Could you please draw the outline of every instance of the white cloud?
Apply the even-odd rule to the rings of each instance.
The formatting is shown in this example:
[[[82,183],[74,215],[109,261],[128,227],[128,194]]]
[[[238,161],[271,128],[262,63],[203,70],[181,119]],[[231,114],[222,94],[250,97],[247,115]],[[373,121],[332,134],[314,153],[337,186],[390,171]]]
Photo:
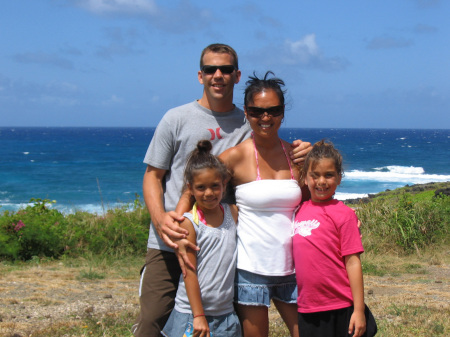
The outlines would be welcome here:
[[[112,96],[106,100],[105,99],[102,103],[102,105],[113,105],[120,104],[124,102],[124,99],[114,94]]]
[[[115,55],[123,55],[141,54],[143,51],[136,48],[135,46],[142,40],[140,35],[133,29],[125,30],[116,27],[114,28],[107,28],[105,31],[106,40],[109,40],[108,44],[99,47],[95,55],[108,59]]]
[[[38,52],[33,53],[28,51],[27,53],[23,53],[14,55],[13,57],[16,62],[23,63],[35,64],[48,65],[57,67],[65,69],[73,69],[73,62],[65,58],[60,57],[55,54],[46,53]]]
[[[284,42],[291,60],[295,63],[299,62],[305,64],[309,62],[314,58],[318,56],[319,52],[319,49],[316,42],[316,38],[315,34],[310,34],[305,36],[301,39],[297,41],[292,42],[288,40]]]
[[[367,46],[368,49],[376,50],[381,49],[387,49],[404,48],[413,45],[413,41],[409,39],[400,38],[385,36],[381,37],[376,37],[374,38],[370,41],[369,42]]]
[[[429,25],[425,24],[418,24],[414,27],[413,31],[414,33],[421,34],[430,34],[435,33],[439,30],[434,26]]]
[[[348,66],[349,62],[341,57],[331,57],[325,56],[319,47],[316,41],[316,35],[314,33],[303,36],[305,37],[295,41],[286,40],[282,49],[284,52],[281,58],[282,62],[288,65],[299,65],[308,68],[314,68],[329,72],[334,71],[339,71],[344,69]]]
[[[188,31],[205,31],[209,33],[208,27],[214,22],[217,23],[217,17],[214,17],[211,11],[203,6],[199,7],[189,0],[181,0],[177,2],[165,2],[160,6],[153,0],[69,0],[74,4],[81,8],[97,15],[125,16],[142,20],[162,31],[179,34]]]
[[[441,0],[411,0],[416,3],[416,5],[420,8],[427,8],[436,7],[440,5]]]
[[[92,12],[97,13],[124,13],[149,14],[153,15],[159,12],[154,0],[81,0],[77,2],[81,5],[80,6]]]

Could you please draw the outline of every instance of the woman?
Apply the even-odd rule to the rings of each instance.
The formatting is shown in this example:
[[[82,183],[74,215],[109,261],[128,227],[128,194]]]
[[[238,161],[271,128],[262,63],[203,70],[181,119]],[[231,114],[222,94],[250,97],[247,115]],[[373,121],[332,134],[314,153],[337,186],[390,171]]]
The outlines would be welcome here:
[[[302,200],[302,191],[298,183],[300,170],[292,163],[286,150],[291,145],[279,138],[278,131],[284,117],[285,104],[284,99],[283,80],[273,77],[269,78],[272,72],[267,72],[262,80],[254,76],[249,79],[245,92],[244,105],[245,116],[253,131],[251,137],[240,144],[223,152],[220,156],[232,173],[232,183],[236,190],[236,203],[239,209],[239,216],[237,232],[238,238],[238,258],[235,282],[235,299],[237,311],[243,328],[244,336],[268,336],[268,308],[272,300],[293,337],[298,335],[296,300],[297,292],[292,254],[291,223],[293,212]]]

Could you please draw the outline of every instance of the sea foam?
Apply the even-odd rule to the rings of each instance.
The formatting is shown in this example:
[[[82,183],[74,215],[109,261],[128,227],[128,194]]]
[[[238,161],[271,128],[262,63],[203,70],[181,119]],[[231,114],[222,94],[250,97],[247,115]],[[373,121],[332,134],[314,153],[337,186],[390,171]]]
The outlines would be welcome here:
[[[374,168],[374,171],[369,171],[353,170],[345,173],[344,180],[355,181],[359,181],[390,182],[409,184],[417,184],[433,182],[443,182],[450,181],[450,175],[434,174],[426,174],[422,167],[390,166],[386,166],[384,167]]]

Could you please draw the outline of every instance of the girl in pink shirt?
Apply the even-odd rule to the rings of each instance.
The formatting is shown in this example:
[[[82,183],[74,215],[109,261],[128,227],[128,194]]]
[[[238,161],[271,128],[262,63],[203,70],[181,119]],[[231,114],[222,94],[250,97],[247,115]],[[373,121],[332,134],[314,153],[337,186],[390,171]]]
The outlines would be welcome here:
[[[342,177],[342,157],[331,143],[326,143],[322,140],[314,145],[312,151],[308,154],[303,167],[302,177],[310,192],[312,199],[303,203],[297,212],[294,221],[293,252],[298,290],[298,323],[300,336],[316,337],[331,336],[373,336],[376,332],[376,325],[372,315],[364,303],[364,292],[362,268],[360,258],[363,248],[357,224],[358,220],[354,211],[333,197]]]

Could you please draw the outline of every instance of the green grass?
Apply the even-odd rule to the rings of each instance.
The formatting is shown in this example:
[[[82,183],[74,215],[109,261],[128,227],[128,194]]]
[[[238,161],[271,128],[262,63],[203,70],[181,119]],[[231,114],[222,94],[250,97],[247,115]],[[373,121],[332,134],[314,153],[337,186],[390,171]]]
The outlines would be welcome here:
[[[144,259],[150,218],[145,207],[138,200],[132,205],[109,211],[102,217],[84,212],[64,215],[48,206],[49,200],[34,199],[34,204],[16,212],[4,212],[0,214],[0,268],[4,274],[34,266],[49,264],[54,268],[55,261],[65,266],[79,269],[77,279],[94,281],[108,278],[113,273],[122,277],[134,280]],[[362,256],[363,274],[379,277],[398,277],[404,274],[424,275],[427,271],[423,263],[430,265],[442,265],[448,259],[450,211],[450,197],[434,198],[435,188],[449,187],[450,183],[428,184],[421,191],[408,187],[378,194],[368,203],[353,205],[362,224],[361,230],[365,252]],[[418,305],[403,305],[393,303],[383,317],[378,320],[379,328],[378,336],[423,336],[427,335],[444,336],[448,327],[449,309],[440,310]],[[79,319],[56,323],[50,327],[41,330],[37,327],[28,333],[37,336],[131,336],[130,328],[137,315],[137,311],[111,312],[103,317],[96,317],[87,314]],[[287,331],[281,320],[270,321],[271,336],[287,336]],[[401,262],[392,263],[392,257],[397,257]],[[421,278],[417,282],[435,282]]]

